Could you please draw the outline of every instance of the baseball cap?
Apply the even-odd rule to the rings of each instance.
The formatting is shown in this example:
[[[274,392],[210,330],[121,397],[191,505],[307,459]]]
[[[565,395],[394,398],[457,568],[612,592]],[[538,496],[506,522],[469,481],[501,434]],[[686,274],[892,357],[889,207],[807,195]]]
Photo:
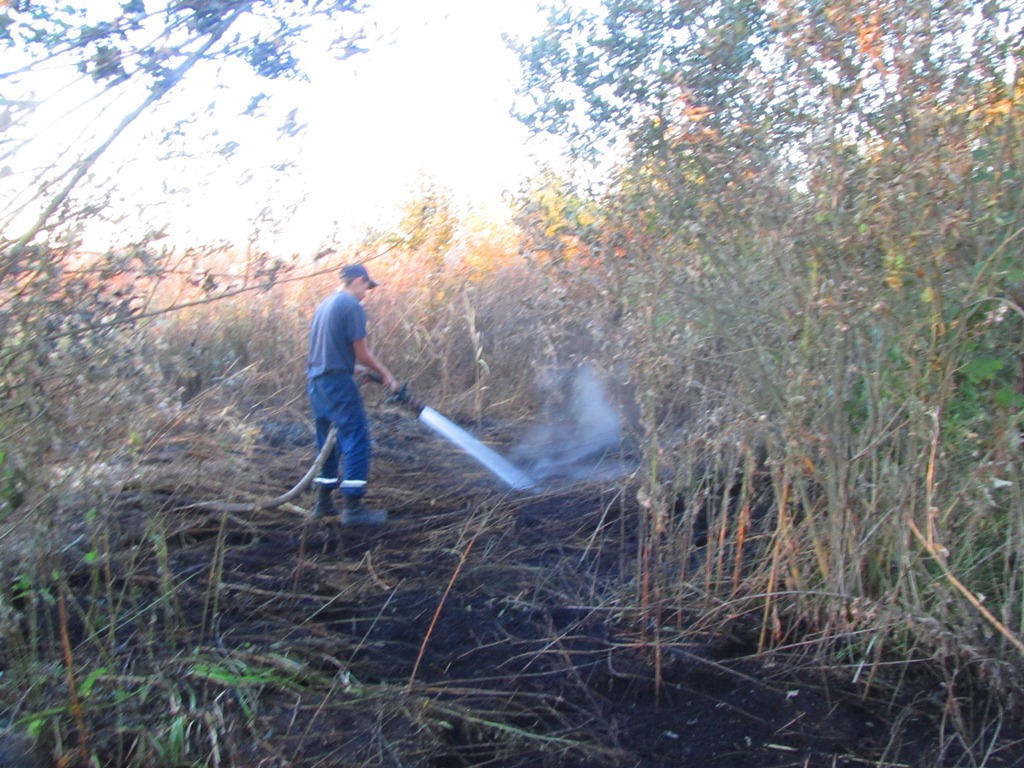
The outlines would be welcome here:
[[[352,280],[361,277],[366,279],[371,289],[377,287],[379,283],[370,278],[368,271],[362,264],[355,264],[344,266],[341,272],[341,277],[346,280]]]

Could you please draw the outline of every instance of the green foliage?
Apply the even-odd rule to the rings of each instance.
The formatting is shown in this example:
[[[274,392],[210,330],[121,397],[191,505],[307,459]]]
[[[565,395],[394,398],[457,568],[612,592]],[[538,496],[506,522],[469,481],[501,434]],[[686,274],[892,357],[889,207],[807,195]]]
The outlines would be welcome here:
[[[625,139],[633,147],[652,154],[664,150],[670,141],[669,132],[692,107],[711,110],[713,124],[743,121],[746,112],[744,78],[759,51],[763,49],[770,22],[760,3],[738,1],[713,4],[609,1],[603,4],[602,13],[594,14],[566,6],[551,11],[548,29],[537,39],[517,47],[524,70],[524,87],[535,107],[519,116],[533,129],[565,137],[578,155],[592,157],[605,143]]]
[[[118,173],[105,189],[88,190],[103,158],[143,116],[164,114],[158,108],[202,73],[202,66],[217,67],[239,60],[267,79],[303,77],[295,50],[312,22],[337,24],[361,8],[350,0],[287,4],[243,1],[170,3],[158,8],[134,1],[99,9],[95,4],[14,3],[0,9],[0,50],[5,50],[0,130],[6,153],[0,179],[11,193],[0,212],[0,423],[33,426],[18,430],[15,448],[30,467],[38,454],[75,442],[64,419],[84,391],[104,381],[115,391],[129,378],[150,376],[136,348],[140,321],[173,308],[182,273],[201,292],[200,301],[255,287],[270,288],[288,269],[252,244],[245,256],[244,274],[233,268],[219,274],[211,264],[219,249],[198,247],[180,252],[160,247],[161,231],[142,232],[137,241],[102,253],[82,253],[81,227],[109,216],[108,204],[122,192],[115,188]],[[90,96],[103,99],[103,119],[87,120],[91,128],[65,137],[69,144],[45,143],[50,136],[32,122],[48,103],[31,90],[64,74],[66,88],[81,88],[82,102],[90,104]],[[159,139],[153,153],[176,153],[179,139],[196,123],[195,116],[175,114],[154,125]],[[360,34],[339,32],[333,44],[349,53]],[[292,113],[280,131],[295,136],[303,126]],[[269,206],[254,225],[258,231],[272,225]],[[130,393],[133,404],[149,389],[144,387]],[[230,137],[220,137],[222,153],[233,143]],[[62,116],[64,122],[78,119],[77,112]],[[19,167],[21,157],[33,158],[29,166]]]
[[[1021,184],[1021,73],[1006,57],[1019,56],[1019,7],[991,2],[980,16],[974,3],[686,3],[605,1],[593,13],[560,6],[542,37],[518,47],[524,70],[523,93],[536,107],[522,116],[531,129],[564,135],[575,154],[586,157],[611,140],[621,143],[624,162],[583,245],[606,288],[605,306],[618,317],[640,388],[646,458],[643,496],[650,535],[640,552],[644,574],[664,572],[687,553],[694,527],[671,522],[676,498],[694,510],[706,506],[700,486],[685,481],[710,466],[763,465],[775,494],[775,527],[754,552],[743,520],[715,513],[721,533],[708,547],[704,589],[764,594],[765,641],[783,641],[780,612],[844,622],[850,597],[890,605],[897,614],[923,615],[984,645],[976,611],[960,588],[984,594],[993,614],[1019,627],[1024,555],[1020,548],[1021,416],[1024,387],[1019,263],[1024,201]],[[576,273],[563,283],[582,294],[587,279]],[[925,557],[911,526],[935,549]],[[923,634],[895,642],[933,642]]]
[[[521,234],[521,248],[527,258],[533,265],[556,274],[560,272],[567,276],[576,276],[589,259],[587,244],[595,238],[600,204],[578,189],[571,180],[562,178],[547,169],[532,181],[529,188],[521,191],[516,209],[516,222]]]
[[[261,20],[274,19],[273,36],[268,40],[258,34],[247,38],[241,37],[221,52],[242,58],[264,77],[297,76],[302,72],[290,49],[301,30],[303,21],[297,9],[287,16],[273,13],[269,4],[244,1],[172,3],[157,11],[147,12],[144,2],[135,0],[119,5],[109,18],[97,18],[93,10],[84,5],[33,3],[16,4],[6,9],[0,19],[0,42],[11,48],[18,46],[40,57],[69,54],[79,59],[79,70],[109,87],[134,78],[141,80],[152,90],[166,90],[175,71],[192,53],[193,47],[204,38],[222,38],[239,19],[248,16]],[[358,4],[352,0],[316,4],[315,13],[329,20],[339,14],[358,12]],[[154,39],[150,36],[157,24],[162,27],[160,36]]]
[[[409,254],[405,258],[419,260],[428,270],[428,276],[436,279],[445,268],[446,257],[452,248],[460,223],[453,207],[451,191],[439,188],[432,182],[426,180],[419,192],[402,207],[403,216],[395,232],[385,239]]]
[[[70,5],[22,4],[5,9],[2,39],[10,49],[17,46],[22,66],[18,72],[0,73],[5,82],[4,117],[0,127],[11,153],[38,151],[24,128],[31,113],[41,105],[32,98],[19,98],[13,87],[37,67],[57,68],[74,62],[81,72],[119,94],[125,117],[106,137],[91,137],[97,146],[90,148],[55,149],[53,166],[34,169],[31,181],[25,179],[13,200],[0,211],[0,275],[5,359],[10,351],[11,339],[36,338],[45,346],[55,336],[78,340],[102,334],[102,329],[138,309],[131,304],[140,300],[132,284],[139,273],[152,278],[171,266],[151,246],[162,235],[156,231],[118,253],[111,252],[88,263],[78,249],[77,228],[83,220],[101,216],[116,190],[107,189],[100,200],[75,199],[74,192],[106,152],[139,117],[148,113],[200,63],[233,57],[246,60],[264,77],[302,76],[291,50],[312,18],[333,19],[358,10],[354,3],[344,0],[280,12],[268,3],[237,2],[179,3],[149,14],[139,2],[114,7],[114,17],[97,20],[95,11]],[[26,211],[40,211],[34,223],[20,230]],[[168,130],[164,140],[171,140],[189,120],[181,120]],[[8,168],[8,184],[18,179]],[[350,40],[343,35],[336,41],[339,46]],[[51,323],[54,327],[38,328],[39,322]],[[227,33],[238,30],[229,42]]]
[[[704,595],[710,610],[758,615],[764,643],[803,648],[813,641],[854,663],[866,697],[886,674],[885,653],[903,660],[941,655],[956,683],[968,670],[987,680],[1010,680],[1019,660],[1005,639],[1024,621],[1024,511],[1021,465],[1024,192],[1021,187],[1020,73],[1006,67],[1020,10],[1010,4],[859,3],[707,4],[607,0],[596,14],[560,7],[543,37],[521,48],[532,128],[566,135],[580,156],[615,138],[627,149],[601,199],[549,174],[525,190],[518,213],[525,261],[491,271],[468,268],[460,236],[463,226],[446,193],[428,187],[385,241],[390,248],[379,263],[389,289],[372,300],[374,342],[395,372],[432,401],[483,416],[491,404],[521,403],[537,366],[597,358],[605,368],[628,371],[637,396],[644,467],[635,479],[640,514],[633,613],[638,637],[657,640],[667,617]],[[199,388],[243,385],[256,401],[300,400],[308,292],[289,303],[275,287],[258,301],[193,309],[151,325],[147,353],[175,389],[180,374],[197,374]],[[99,631],[85,645],[96,657],[79,671],[79,693],[91,702],[119,682],[139,708],[171,701],[172,712],[144,742],[147,757],[186,762],[218,732],[206,709],[231,687],[248,715],[264,686],[290,693],[310,684],[312,672],[285,657],[197,654],[149,686],[108,678],[116,638]],[[72,370],[79,338],[121,307],[110,293],[95,316],[59,312],[88,299],[57,266],[62,252],[19,250],[33,312],[10,318],[8,384],[20,414],[38,415],[37,372]],[[102,541],[90,542],[74,567],[94,606],[80,609],[83,624],[113,627],[102,613],[115,605],[146,640],[175,647],[196,632],[175,609],[166,532],[152,528],[139,541],[153,573],[114,590]],[[68,577],[24,571],[0,603],[35,607],[12,641],[24,648],[56,648],[57,632],[45,622]],[[68,710],[44,704],[63,681],[32,658],[17,670],[24,680],[43,679],[32,692],[30,722],[67,727]],[[226,278],[209,268],[192,276],[192,290],[221,296]],[[100,69],[94,45],[86,69],[111,85],[120,76],[112,52]],[[201,636],[215,622],[220,594],[213,583]],[[196,7],[188,29],[197,35],[216,23]],[[955,685],[946,686],[951,723],[963,714]],[[142,426],[124,440],[138,453],[148,443]],[[289,62],[267,48],[268,76]],[[127,257],[134,270],[154,261],[145,251]],[[224,559],[215,556],[209,578],[218,582]],[[274,283],[273,265],[254,270]],[[0,474],[0,496],[14,487]]]
[[[53,167],[41,170],[27,187],[33,190],[26,198],[24,189],[19,190],[17,204],[5,207],[0,248],[0,274],[8,272],[7,261],[18,259],[27,246],[55,245],[56,235],[84,214],[101,214],[115,189],[103,190],[107,197],[97,202],[74,201],[73,193],[104,154],[129,127],[182,84],[193,69],[202,62],[245,61],[259,75],[266,78],[302,77],[298,61],[292,51],[313,19],[335,22],[340,16],[360,10],[352,0],[291,7],[286,15],[270,2],[231,1],[171,4],[157,12],[148,14],[140,3],[115,6],[112,19],[96,18],[97,14],[85,7],[28,5],[5,12],[4,38],[10,48],[17,46],[21,57],[18,72],[0,73],[0,78],[29,77],[37,66],[54,69],[71,64],[126,103],[123,118],[105,138],[88,135],[95,145],[89,149],[56,147]],[[26,132],[27,117],[40,106],[33,96],[7,92],[3,132],[22,150],[34,148],[31,132]],[[39,209],[37,221],[21,234],[12,232],[16,215]],[[190,121],[186,116],[167,128],[162,141],[171,143]],[[351,51],[352,36],[341,34],[332,45]],[[70,163],[63,157],[73,155]]]
[[[10,511],[18,508],[24,502],[24,474],[4,445],[0,442],[0,522],[4,519]]]

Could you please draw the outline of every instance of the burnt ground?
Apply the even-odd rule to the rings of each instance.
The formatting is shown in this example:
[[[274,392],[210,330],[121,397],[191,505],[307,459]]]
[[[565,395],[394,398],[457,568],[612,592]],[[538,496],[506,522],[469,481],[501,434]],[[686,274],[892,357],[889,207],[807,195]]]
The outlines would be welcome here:
[[[125,619],[102,641],[86,630],[96,575],[67,547],[63,555],[81,609],[70,613],[77,658],[96,653],[112,674],[96,677],[94,697],[112,696],[121,707],[90,712],[91,746],[105,765],[217,764],[235,766],[696,766],[710,768],[1022,765],[1024,753],[1008,728],[981,744],[965,745],[948,725],[929,670],[903,667],[900,686],[854,684],[855,664],[820,653],[758,653],[760,618],[729,609],[706,621],[710,601],[693,589],[693,600],[654,620],[637,576],[637,512],[619,484],[578,485],[531,495],[507,493],[469,460],[403,415],[377,413],[373,497],[392,511],[386,527],[361,529],[310,520],[300,508],[312,505],[311,493],[287,509],[229,514],[189,506],[205,489],[181,470],[122,491],[90,528],[93,541],[102,528],[105,595],[116,594],[121,616],[147,615],[146,621]],[[248,493],[271,496],[293,485],[309,457],[304,429],[266,434],[248,460],[256,467],[231,480]],[[151,450],[148,466],[171,465],[196,446],[186,433]],[[179,753],[172,761],[160,750],[176,738]],[[74,764],[74,750],[64,744],[64,765]]]

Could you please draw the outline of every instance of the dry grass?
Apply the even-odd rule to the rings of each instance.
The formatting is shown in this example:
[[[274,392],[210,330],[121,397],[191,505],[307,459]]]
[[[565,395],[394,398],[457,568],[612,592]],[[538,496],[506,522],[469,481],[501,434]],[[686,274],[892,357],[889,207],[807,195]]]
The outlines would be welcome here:
[[[418,275],[410,262],[375,265],[387,284],[367,302],[376,352],[422,399],[501,445],[565,405],[545,406],[561,371],[590,363],[619,393],[636,471],[605,484],[555,490],[527,499],[501,494],[478,467],[455,459],[370,390],[366,398],[381,427],[375,488],[401,523],[377,539],[335,535],[307,525],[302,504],[249,515],[203,511],[194,502],[269,499],[290,487],[313,458],[301,370],[306,331],[315,300],[337,286],[332,274],[164,317],[140,331],[130,378],[96,374],[59,389],[49,408],[59,428],[19,510],[3,518],[5,720],[72,762],[96,754],[113,765],[369,764],[394,759],[420,764],[615,764],[638,753],[642,728],[612,704],[648,707],[652,740],[676,729],[688,694],[741,711],[745,728],[762,727],[729,681],[757,679],[758,704],[790,714],[789,690],[804,690],[814,737],[778,722],[780,754],[829,755],[893,766],[915,752],[954,765],[1006,765],[1014,749],[1019,684],[1020,542],[1019,477],[992,487],[996,455],[1013,456],[1009,432],[978,461],[970,457],[981,441],[943,425],[929,397],[956,406],[953,363],[938,374],[871,342],[881,336],[899,343],[905,315],[877,314],[852,287],[839,307],[808,286],[771,278],[780,263],[722,251],[719,272],[680,276],[692,253],[669,238],[664,252],[626,252],[645,267],[622,284],[597,261],[556,272],[509,264],[489,272]],[[884,726],[865,753],[846,746],[848,723],[829,736],[826,700],[863,705]],[[801,256],[779,247],[785,275],[802,274]],[[798,689],[770,684],[775,671],[800,679]]]
[[[757,653],[759,599],[753,594],[719,599],[718,565],[674,574],[675,592],[645,595],[644,574],[636,569],[644,517],[632,500],[631,483],[574,486],[527,496],[507,494],[482,472],[399,412],[374,411],[378,447],[373,495],[392,509],[392,522],[382,532],[358,531],[311,523],[298,509],[234,515],[195,508],[190,502],[219,496],[242,501],[281,488],[300,473],[309,450],[271,448],[264,439],[218,458],[209,420],[221,412],[208,397],[204,414],[180,421],[177,434],[142,451],[134,474],[116,493],[95,496],[91,515],[72,502],[36,519],[47,530],[46,546],[16,566],[5,556],[4,567],[26,579],[28,563],[49,563],[21,587],[19,637],[7,637],[8,674],[34,681],[5,703],[11,722],[40,732],[40,741],[70,764],[96,759],[108,765],[366,765],[398,761],[404,764],[596,765],[643,764],[642,754],[716,761],[747,737],[746,765],[779,765],[779,756],[898,765],[915,749],[937,750],[945,737],[936,727],[937,705],[913,700],[931,689],[919,681],[901,688],[881,681],[852,686],[834,673],[854,667],[824,660],[839,638],[818,636]],[[702,726],[679,741],[663,736],[692,719]],[[920,662],[906,662],[902,674],[931,674]],[[899,713],[894,728],[884,724],[886,711]]]

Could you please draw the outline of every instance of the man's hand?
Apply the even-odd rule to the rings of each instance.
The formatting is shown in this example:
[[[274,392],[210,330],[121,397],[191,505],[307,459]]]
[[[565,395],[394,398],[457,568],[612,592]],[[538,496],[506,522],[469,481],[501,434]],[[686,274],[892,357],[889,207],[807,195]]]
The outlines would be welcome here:
[[[379,362],[372,352],[367,344],[366,338],[353,341],[353,349],[355,353],[356,361],[356,369],[363,367],[367,368],[379,375],[382,385],[394,392],[400,388],[400,384],[385,366]]]

